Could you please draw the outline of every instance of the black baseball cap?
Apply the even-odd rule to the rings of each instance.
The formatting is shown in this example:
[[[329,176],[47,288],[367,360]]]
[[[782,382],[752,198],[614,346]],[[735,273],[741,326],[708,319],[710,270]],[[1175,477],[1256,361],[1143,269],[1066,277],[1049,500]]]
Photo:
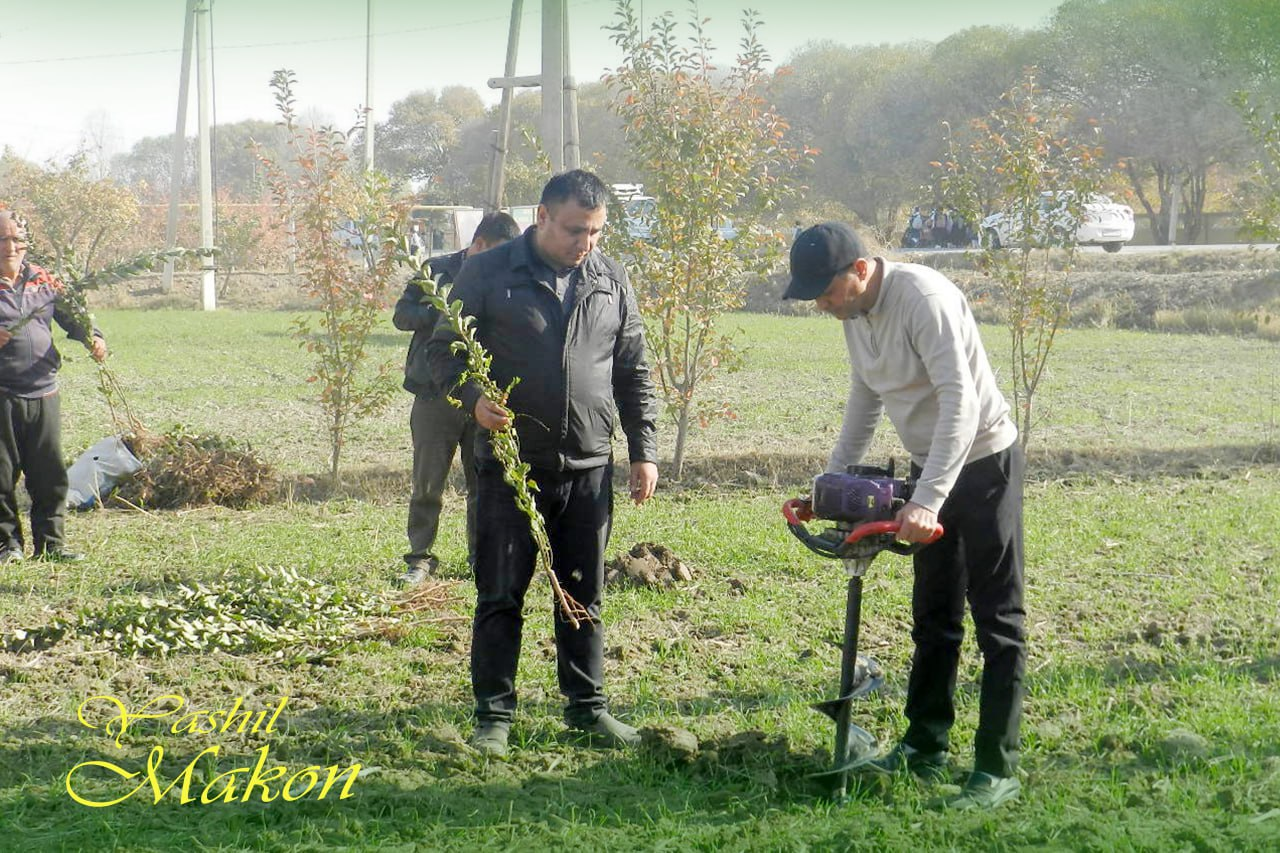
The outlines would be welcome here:
[[[852,228],[840,222],[824,222],[806,229],[795,239],[790,252],[791,280],[782,299],[814,300],[825,292],[834,276],[859,258],[868,256],[866,246]]]

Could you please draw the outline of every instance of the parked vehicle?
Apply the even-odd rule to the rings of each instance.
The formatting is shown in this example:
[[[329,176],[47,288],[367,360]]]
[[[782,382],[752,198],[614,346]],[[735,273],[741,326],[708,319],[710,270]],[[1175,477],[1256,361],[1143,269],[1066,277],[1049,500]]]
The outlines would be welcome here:
[[[1078,218],[1069,210],[1072,195],[1068,192],[1045,192],[1041,194],[1039,215],[1031,241],[1041,245],[1050,242],[1048,236],[1051,231],[1064,234],[1073,232],[1076,245],[1101,245],[1106,252],[1118,252],[1134,235],[1134,216],[1131,207],[1113,201],[1105,195],[1095,193],[1081,206]],[[1024,227],[1018,215],[1002,211],[991,214],[981,221],[981,233],[984,243],[996,249],[1018,243],[1023,237]]]
[[[623,202],[624,223],[628,237],[632,239],[647,240],[651,238],[656,214],[656,201],[653,197],[642,195],[636,195]]]
[[[423,232],[426,254],[431,257],[455,252],[468,246],[485,212],[483,208],[459,205],[413,205],[408,212],[411,227],[416,226]],[[518,205],[502,208],[514,218],[522,231],[535,223],[537,205]]]

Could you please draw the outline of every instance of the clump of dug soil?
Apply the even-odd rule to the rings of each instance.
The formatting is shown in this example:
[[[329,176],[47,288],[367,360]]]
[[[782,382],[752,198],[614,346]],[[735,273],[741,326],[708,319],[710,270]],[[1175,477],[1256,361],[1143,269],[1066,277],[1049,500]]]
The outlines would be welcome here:
[[[667,587],[692,580],[693,575],[689,567],[666,546],[649,542],[635,544],[626,554],[621,554],[606,564],[606,584],[613,584],[626,582],[636,586]]]

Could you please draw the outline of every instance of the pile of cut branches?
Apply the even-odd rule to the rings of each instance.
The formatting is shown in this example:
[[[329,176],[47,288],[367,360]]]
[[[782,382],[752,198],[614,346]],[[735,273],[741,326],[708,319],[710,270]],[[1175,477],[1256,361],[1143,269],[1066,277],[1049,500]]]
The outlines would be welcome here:
[[[160,437],[140,431],[126,436],[125,443],[143,465],[142,469],[120,485],[112,497],[117,503],[138,508],[170,509],[206,505],[218,505],[238,509],[267,502],[276,494],[278,479],[275,470],[249,447],[222,436],[195,434],[178,424]]]
[[[48,650],[65,640],[77,639],[91,647],[108,647],[123,656],[166,656],[173,653],[219,651],[232,654],[262,654],[292,662],[317,662],[351,644],[366,640],[396,640],[415,627],[457,619],[449,610],[449,586],[441,581],[417,586],[412,595],[398,599],[364,590],[349,590],[316,581],[288,568],[255,567],[254,577],[229,576],[205,583],[181,584],[165,595],[118,598],[97,609],[57,618],[42,626],[0,633],[0,651],[24,653]]]

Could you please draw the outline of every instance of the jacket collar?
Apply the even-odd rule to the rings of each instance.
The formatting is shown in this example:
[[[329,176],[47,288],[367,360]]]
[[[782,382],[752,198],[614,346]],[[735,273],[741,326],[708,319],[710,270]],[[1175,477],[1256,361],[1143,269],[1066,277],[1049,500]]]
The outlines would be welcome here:
[[[886,292],[891,274],[896,267],[896,264],[882,257],[875,258],[880,264],[881,277],[875,303],[865,313],[869,315],[882,313],[886,300]]]
[[[510,270],[524,269],[532,273],[542,263],[536,252],[534,242],[537,225],[530,227],[518,238],[512,242]],[[615,278],[604,261],[604,257],[598,248],[592,251],[581,265],[584,281],[593,286],[600,278],[607,278],[611,280]]]
[[[28,260],[24,259],[21,263],[18,273],[12,284],[12,288],[16,290],[29,285],[36,285],[43,283],[41,273],[45,272],[43,269],[33,264]],[[48,277],[46,272],[44,277]]]

